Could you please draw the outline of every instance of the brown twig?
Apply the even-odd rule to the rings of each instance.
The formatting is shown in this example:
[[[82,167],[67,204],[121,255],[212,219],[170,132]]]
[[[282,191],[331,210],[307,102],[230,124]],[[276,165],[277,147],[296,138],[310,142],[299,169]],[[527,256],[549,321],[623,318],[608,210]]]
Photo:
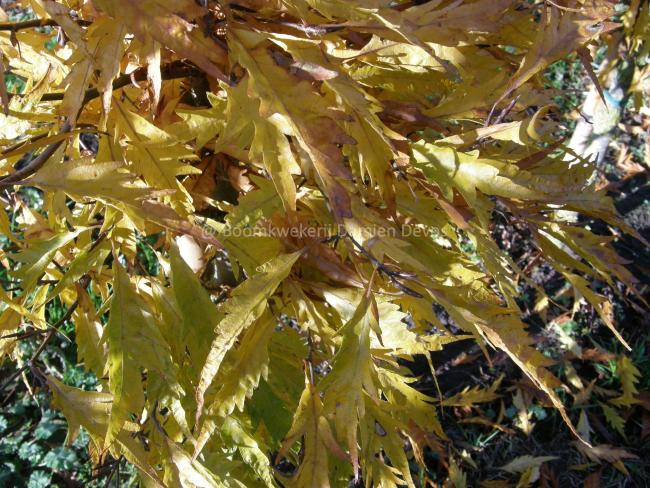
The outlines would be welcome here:
[[[161,76],[162,80],[171,80],[200,75],[202,73],[198,68],[183,61],[175,61],[164,66],[161,71]],[[136,82],[141,82],[147,79],[147,68],[140,68],[129,74],[124,74],[114,80],[113,85],[113,90],[117,90]],[[64,92],[57,92],[43,95],[41,101],[47,102],[52,101],[61,101],[64,97]],[[91,88],[85,92],[83,103],[85,104],[101,95],[97,88]]]
[[[21,148],[22,146],[36,142],[41,139],[45,138],[49,135],[47,133],[43,133],[21,141],[9,146],[4,149],[0,151],[0,155],[4,155],[14,151]]]
[[[508,114],[512,111],[521,96],[519,95],[513,99],[507,107],[503,110],[501,112],[494,122],[494,125],[497,125],[503,122]]]
[[[19,22],[4,22],[0,23],[0,31],[10,31],[14,32],[20,30],[34,28],[46,27],[51,26],[51,27],[58,26],[58,23],[52,19],[32,19],[28,20]]]
[[[121,485],[120,484],[120,465],[123,459],[124,459],[123,456],[120,456],[112,467],[111,471],[110,471],[105,484],[105,488],[108,488],[114,476],[117,474],[117,486]]]
[[[8,31],[15,32],[26,29],[48,27],[59,27],[60,25],[53,19],[31,19],[26,21],[14,22],[0,22],[0,31]],[[80,19],[75,22],[83,27],[89,26],[92,22]]]
[[[24,167],[16,172],[4,177],[5,178],[0,179],[0,188],[11,186],[16,182],[21,180],[31,175],[41,168],[58,149],[63,144],[64,140],[61,140],[46,147],[45,150],[41,153]],[[71,131],[72,126],[70,122],[66,121],[62,127],[60,133],[66,133]]]
[[[343,237],[348,238],[355,248],[365,257],[371,262],[378,273],[387,276],[391,283],[402,292],[407,295],[417,298],[423,298],[423,295],[403,284],[400,280],[409,279],[414,279],[416,276],[412,273],[400,271],[395,271],[390,269],[383,263],[376,258],[350,235],[347,231]]]
[[[47,331],[45,338],[31,357],[24,365],[10,376],[0,387],[0,393],[19,376],[25,371],[32,366],[35,361],[37,360],[60,327],[70,318],[78,306],[80,301],[76,300],[68,309],[64,315]]]
[[[497,124],[502,122],[510,111],[513,109],[520,97],[519,95],[512,100],[506,108],[502,110],[494,123]],[[485,122],[484,127],[488,127],[493,124],[492,120],[496,110],[499,102],[497,101],[492,107]]]
[[[19,332],[4,335],[0,336],[0,340],[4,340],[14,338],[18,340],[22,340],[30,337],[34,335],[38,335],[46,333],[48,331],[37,329],[34,330]]]
[[[650,168],[646,168],[641,171],[634,173],[627,174],[617,181],[612,181],[603,187],[609,192],[612,191],[620,191],[620,188],[628,182],[633,179],[643,175],[648,175],[650,172]]]

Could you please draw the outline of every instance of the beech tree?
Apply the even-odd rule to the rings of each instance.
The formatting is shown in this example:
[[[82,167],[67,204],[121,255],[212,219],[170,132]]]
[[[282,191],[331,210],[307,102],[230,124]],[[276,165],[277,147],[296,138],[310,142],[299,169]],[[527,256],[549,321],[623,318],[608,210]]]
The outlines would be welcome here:
[[[0,82],[4,113],[0,117],[0,186],[6,191],[0,229],[14,249],[0,256],[16,287],[2,292],[0,355],[19,364],[17,374],[3,380],[2,388],[22,375],[43,381],[68,422],[70,441],[85,428],[93,461],[123,457],[137,467],[144,487],[346,486],[355,479],[370,487],[417,486],[413,473],[427,448],[439,452],[456,487],[465,482],[437,413],[444,406],[472,405],[497,398],[499,383],[443,399],[419,392],[407,362],[461,340],[474,339],[484,355],[502,350],[558,412],[592,461],[618,462],[626,455],[594,445],[559,391],[571,391],[549,368],[555,363],[536,347],[516,298],[530,274],[498,246],[493,230],[496,213],[524,228],[540,257],[565,277],[577,301],[584,298],[625,348],[630,348],[614,324],[611,301],[591,288],[592,278],[611,285],[617,293],[638,295],[635,279],[611,245],[615,237],[599,236],[566,213],[597,219],[640,239],[618,216],[605,189],[598,187],[591,158],[572,150],[562,134],[553,91],[540,76],[552,62],[578,54],[599,87],[589,50],[604,35],[620,29],[642,47],[647,31],[647,3],[614,21],[614,3],[606,0],[525,1],[521,0],[235,0],[24,0],[35,19],[0,23],[0,68],[23,83],[20,91]],[[79,361],[100,380],[98,392],[72,388],[39,366],[39,356],[67,321],[74,323]],[[609,407],[614,412],[635,402],[637,371],[623,356],[624,389]],[[137,253],[143,244],[160,265],[152,274],[138,265]],[[55,299],[68,310],[56,324],[49,321],[44,310]],[[28,206],[19,193],[26,187],[39,189],[40,211]],[[16,346],[26,331],[38,340],[38,348],[28,356]],[[542,312],[553,300],[536,284],[535,309]]]

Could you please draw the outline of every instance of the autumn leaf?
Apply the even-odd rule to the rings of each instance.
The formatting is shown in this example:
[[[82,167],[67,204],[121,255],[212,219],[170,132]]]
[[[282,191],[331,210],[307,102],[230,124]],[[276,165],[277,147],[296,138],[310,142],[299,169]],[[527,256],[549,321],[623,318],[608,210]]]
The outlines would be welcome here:
[[[256,319],[261,315],[268,300],[283,279],[287,277],[293,265],[300,256],[301,252],[278,256],[261,267],[258,274],[250,278],[236,289],[224,312],[225,317],[218,323],[214,331],[216,335],[212,342],[207,358],[201,372],[196,392],[197,400],[197,423],[202,413],[205,393],[218,371],[225,355],[239,335],[243,331]]]
[[[283,443],[283,447],[278,453],[277,459],[281,459],[287,449],[300,437],[304,435],[305,451],[299,469],[294,479],[289,480],[292,485],[299,487],[330,487],[328,464],[328,451],[343,458],[346,457],[337,444],[327,419],[323,414],[323,406],[317,390],[307,382],[299,403],[293,424]]]
[[[103,335],[103,340],[108,346],[108,370],[110,390],[113,398],[108,429],[104,445],[108,447],[120,433],[125,422],[129,419],[131,414],[138,416],[142,413],[145,399],[140,374],[142,368],[148,369],[149,374],[158,374],[165,378],[171,391],[178,391],[168,346],[153,321],[151,314],[146,305],[134,290],[127,274],[118,264],[114,295],[112,300],[110,317]]]
[[[581,5],[577,2],[571,2],[577,8],[561,9],[554,5],[544,6],[542,10],[541,26],[530,50],[523,60],[518,70],[510,81],[501,99],[505,98],[521,86],[534,75],[553,62],[580,48],[589,41],[612,27],[601,24],[613,14],[613,4],[609,2],[595,2],[591,4]]]
[[[598,168],[566,142],[568,89],[550,88],[544,77],[555,61],[581,59],[592,79],[590,50],[606,55],[606,73],[629,70],[634,123],[645,124],[641,82],[647,74],[647,8],[637,1],[620,13],[609,0],[522,2],[511,0],[396,1],[384,0],[211,0],[79,1],[34,0],[20,3],[34,18],[18,20],[0,9],[0,202],[0,355],[10,376],[0,386],[39,395],[46,389],[68,421],[70,441],[83,427],[96,474],[116,460],[133,464],[142,485],[171,487],[348,486],[351,482],[374,486],[521,486],[554,481],[549,467],[557,452],[517,453],[499,463],[500,479],[476,479],[480,453],[459,442],[458,432],[490,441],[503,434],[534,438],[550,408],[558,414],[558,437],[571,435],[588,462],[612,464],[623,473],[634,452],[615,442],[633,434],[630,419],[643,404],[642,363],[614,304],[625,303],[639,312],[646,306],[640,273],[618,252],[643,236],[617,214],[611,189],[596,185]],[[631,352],[629,356],[584,344],[583,319],[593,310],[589,333],[601,337],[599,326]],[[57,379],[61,362],[94,373],[82,391]],[[603,445],[600,435],[608,428],[617,434]],[[60,372],[67,382],[77,369]]]

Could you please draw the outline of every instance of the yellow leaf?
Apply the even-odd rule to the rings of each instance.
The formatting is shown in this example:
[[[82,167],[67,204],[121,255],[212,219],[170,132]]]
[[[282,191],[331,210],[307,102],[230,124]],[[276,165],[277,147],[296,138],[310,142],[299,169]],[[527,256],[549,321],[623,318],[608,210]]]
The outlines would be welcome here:
[[[108,428],[104,444],[107,448],[120,434],[124,425],[133,413],[137,417],[141,416],[145,401],[141,377],[141,368],[147,369],[149,375],[158,375],[167,381],[169,390],[180,393],[175,377],[175,369],[171,361],[170,350],[157,327],[146,304],[134,289],[125,270],[116,262],[114,266],[115,274],[114,291],[109,319],[103,334],[103,340],[108,346],[109,389],[113,397]]]
[[[4,336],[16,333],[20,326],[23,319],[23,315],[14,310],[12,307],[6,307],[0,314],[0,335]],[[5,360],[6,356],[10,355],[13,351],[19,340],[12,340],[7,337],[3,337],[0,341],[0,360]],[[0,294],[0,300],[5,301],[4,297]]]
[[[606,420],[621,436],[625,437],[625,420],[618,414],[617,410],[602,402],[599,402]]]
[[[82,233],[89,229],[80,228],[72,232],[62,232],[47,240],[34,241],[19,253],[12,255],[15,260],[23,264],[23,266],[13,273],[22,280],[22,289],[25,291],[31,291],[41,276],[59,251]]]
[[[170,252],[171,282],[171,289],[180,313],[180,323],[175,326],[173,332],[176,336],[175,348],[182,351],[182,357],[187,359],[193,377],[197,379],[207,355],[214,333],[223,315],[212,302],[208,293],[202,285],[199,279],[181,257],[177,246],[173,246]],[[185,355],[185,348],[189,354]]]
[[[541,28],[537,28],[537,36],[532,47],[523,60],[517,72],[510,81],[501,99],[505,98],[537,73],[553,62],[569,54],[607,30],[601,23],[613,14],[613,5],[605,2],[596,2],[591,5],[583,5],[578,9],[565,10],[551,5],[544,5],[542,11]]]
[[[121,131],[128,139],[130,143],[125,150],[127,159],[131,161],[133,169],[144,177],[145,181],[151,186],[157,189],[171,189],[176,190],[175,199],[181,209],[187,210],[191,208],[190,198],[185,189],[177,180],[176,176],[198,173],[196,169],[182,161],[196,159],[195,155],[183,146],[170,134],[160,129],[132,111],[119,101],[114,100],[109,122],[116,125],[115,129]]]
[[[282,199],[285,211],[296,211],[296,189],[292,174],[299,172],[299,168],[286,137],[275,124],[259,116],[259,101],[248,96],[247,89],[248,85],[247,80],[240,82],[239,86],[229,91],[230,97],[238,108],[238,117],[245,116],[248,121],[253,124],[255,130],[249,153],[252,161],[262,161],[269,172],[278,193]]]
[[[449,465],[449,482],[451,487],[456,488],[467,488],[467,475],[458,465],[453,457],[451,457]]]
[[[97,89],[101,95],[104,113],[104,118],[110,110],[113,89],[112,86],[113,81],[120,72],[120,64],[122,57],[126,30],[122,24],[106,18],[96,20],[89,34],[92,40],[97,39],[97,48],[96,65],[100,72],[97,82]]]
[[[617,367],[616,372],[620,379],[622,386],[623,394],[615,399],[611,400],[611,403],[618,406],[625,406],[629,407],[639,402],[638,398],[636,398],[638,393],[636,385],[641,377],[641,373],[640,372],[628,356],[622,355],[616,362]]]
[[[444,406],[472,406],[476,403],[492,402],[501,396],[497,392],[501,384],[503,377],[501,375],[489,388],[483,389],[477,386],[471,388],[468,386],[461,392],[449,398],[444,399],[440,404]]]
[[[76,437],[80,427],[84,427],[90,436],[95,449],[102,449],[104,439],[109,428],[109,419],[111,412],[112,395],[108,393],[89,392],[67,386],[48,375],[47,380],[53,395],[53,407],[60,409],[68,422],[68,435],[67,440],[70,444]],[[164,488],[165,484],[159,477],[154,467],[149,464],[147,454],[144,448],[132,434],[136,433],[139,429],[138,425],[130,421],[126,423],[125,428],[118,433],[114,443],[110,447],[110,452],[117,459],[121,454],[130,462],[134,464],[143,475],[156,487]]]
[[[580,276],[568,273],[563,273],[575,288],[575,291],[586,299],[596,310],[598,314],[603,321],[625,348],[631,351],[631,347],[630,347],[616,328],[612,320],[613,314],[611,311],[611,303],[604,297],[593,292],[588,285],[587,281]]]
[[[524,455],[516,458],[505,465],[499,468],[510,473],[521,473],[532,467],[538,469],[542,464],[559,458],[555,456],[539,456],[537,457],[528,455]]]
[[[221,488],[229,485],[216,477],[212,472],[196,460],[192,460],[190,455],[170,439],[165,436],[164,442],[170,463],[168,476],[166,480],[169,486],[179,486],[183,488],[193,488],[197,487],[206,488]]]
[[[97,5],[110,15],[118,22],[122,22],[135,34],[144,40],[151,38],[172,49],[180,56],[188,58],[212,77],[229,83],[219,66],[225,64],[226,58],[225,50],[210,38],[203,35],[199,29],[195,29],[188,19],[183,18],[177,12],[185,12],[194,18],[204,13],[197,4],[186,0],[147,0],[136,2],[125,0],[97,0]]]
[[[27,180],[29,184],[48,190],[61,190],[75,197],[82,197],[99,198],[110,203],[138,204],[136,202],[150,196],[152,191],[136,183],[136,175],[125,171],[123,163],[117,162],[110,162],[94,163],[90,160],[72,160],[57,164],[50,164],[46,166],[36,174]]]
[[[329,488],[330,484],[328,464],[328,451],[332,452],[345,459],[345,455],[337,444],[328,421],[323,413],[323,404],[315,387],[307,381],[290,430],[286,437],[276,459],[282,459],[285,453],[299,438],[303,438],[304,456],[293,479],[288,480],[291,486],[298,488]]]
[[[268,374],[268,364],[269,358],[268,345],[277,325],[277,319],[267,310],[244,334],[237,349],[233,351],[230,368],[226,374],[222,375],[221,385],[214,398],[211,398],[210,412],[220,417],[225,417],[231,414],[236,408],[242,412],[244,408],[244,402],[251,396],[258,385],[260,380]]]
[[[102,342],[103,328],[97,316],[95,308],[88,294],[81,286],[77,286],[77,294],[79,305],[73,315],[73,319],[75,326],[75,340],[77,344],[79,359],[83,361],[86,368],[92,371],[99,377],[104,377],[107,360],[107,345]]]
[[[326,413],[334,412],[336,431],[339,438],[345,439],[351,459],[355,478],[359,473],[359,466],[357,440],[357,434],[360,420],[365,416],[364,407],[364,392],[374,398],[378,396],[376,389],[376,373],[370,351],[370,335],[373,319],[372,306],[368,298],[364,297],[349,322],[338,331],[343,337],[341,346],[333,360],[332,370],[319,386],[324,391],[325,397],[324,404]]]
[[[216,335],[213,340],[206,360],[201,372],[196,392],[197,408],[197,425],[203,409],[205,393],[216,375],[227,352],[232,346],[239,335],[255,320],[262,314],[268,300],[273,294],[278,286],[289,274],[293,265],[302,253],[296,252],[291,254],[281,255],[262,266],[259,273],[249,278],[242,284],[236,288],[223,310],[225,317],[219,322],[214,331]]]
[[[313,91],[310,85],[304,82],[296,84],[289,78],[288,74],[276,65],[263,46],[259,45],[263,38],[244,30],[230,29],[230,45],[236,58],[248,71],[251,77],[253,89],[261,99],[260,114],[263,118],[277,113],[285,117],[291,131],[307,154],[319,177],[319,182],[328,198],[336,216],[340,219],[351,216],[349,195],[338,179],[351,180],[351,176],[343,164],[343,156],[336,144],[351,142],[349,137],[345,136],[331,117],[325,100]]]

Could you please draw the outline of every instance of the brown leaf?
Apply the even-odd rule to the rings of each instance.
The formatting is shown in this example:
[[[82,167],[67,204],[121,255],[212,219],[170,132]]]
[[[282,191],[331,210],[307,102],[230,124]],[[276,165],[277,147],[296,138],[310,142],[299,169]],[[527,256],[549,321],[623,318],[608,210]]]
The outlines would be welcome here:
[[[540,488],[560,488],[560,482],[557,475],[554,470],[550,468],[547,464],[543,464],[540,469]]]
[[[194,25],[175,13],[182,10],[187,16],[198,15],[205,11],[200,10],[198,4],[189,0],[171,2],[175,8],[171,9],[169,3],[161,0],[147,0],[135,2],[128,0],[94,0],[97,5],[119,22],[123,22],[130,30],[144,41],[153,39],[175,51],[179,56],[188,58],[212,77],[230,85],[230,80],[224,74],[220,66],[226,66],[226,52],[221,46],[206,36]]]
[[[224,249],[219,240],[214,237],[214,233],[207,229],[202,228],[188,221],[183,219],[170,207],[151,200],[142,201],[141,208],[135,209],[141,217],[181,234],[186,234],[193,237],[198,241],[214,245],[220,249]]]
[[[584,360],[591,361],[606,363],[610,361],[614,361],[617,357],[613,354],[603,350],[594,348],[587,348],[582,350],[582,357]]]
[[[595,72],[594,71],[592,66],[593,58],[589,49],[585,47],[580,47],[576,52],[585,69],[587,73],[597,90],[602,100],[604,105],[607,106],[607,104],[602,87]]]
[[[592,473],[588,476],[587,477],[584,482],[583,488],[600,488],[601,484],[600,482],[601,480],[601,476],[602,470],[595,471],[597,472]]]
[[[613,463],[626,459],[638,459],[638,456],[629,452],[622,448],[613,446],[609,444],[605,444],[595,445],[590,448],[579,444],[576,444],[579,450],[589,459],[594,462],[600,463],[602,461]]]
[[[540,27],[533,46],[526,55],[519,68],[509,83],[504,93],[498,100],[497,104],[508,96],[536,74],[553,62],[567,55],[608,30],[612,30],[613,26],[602,23],[613,14],[613,4],[606,1],[601,1],[586,5],[577,11],[572,11],[561,10],[554,6],[542,7],[542,17]]]

